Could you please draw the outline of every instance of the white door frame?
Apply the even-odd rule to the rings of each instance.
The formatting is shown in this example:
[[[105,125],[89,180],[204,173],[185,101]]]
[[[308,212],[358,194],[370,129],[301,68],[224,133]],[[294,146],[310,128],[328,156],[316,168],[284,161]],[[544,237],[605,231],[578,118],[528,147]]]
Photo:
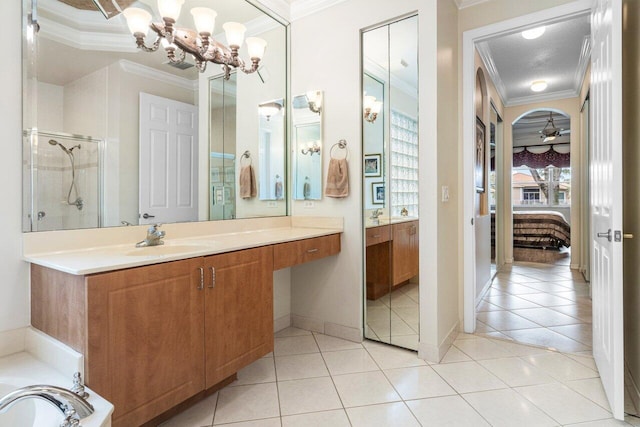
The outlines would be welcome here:
[[[474,333],[476,324],[475,297],[475,235],[472,221],[474,221],[474,196],[475,188],[473,171],[474,171],[475,90],[475,61],[474,46],[477,42],[503,34],[513,33],[524,27],[531,26],[540,23],[546,23],[564,20],[574,15],[582,14],[591,11],[593,0],[578,0],[573,2],[503,21],[476,29],[468,30],[463,33],[463,49],[462,53],[463,65],[463,103],[462,122],[463,120],[462,159],[463,199],[462,224],[463,246],[463,315],[464,332],[469,333]]]

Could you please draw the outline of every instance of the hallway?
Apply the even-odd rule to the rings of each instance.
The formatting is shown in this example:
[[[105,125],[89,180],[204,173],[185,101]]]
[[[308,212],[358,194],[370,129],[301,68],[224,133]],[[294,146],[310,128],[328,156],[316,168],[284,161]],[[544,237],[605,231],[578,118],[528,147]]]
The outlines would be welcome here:
[[[591,301],[589,294],[589,287],[579,272],[570,271],[567,258],[555,264],[545,264],[522,262],[517,262],[508,270],[499,272],[494,279],[491,287],[477,307],[477,324],[476,333],[501,338],[513,340],[527,344],[539,345],[567,353],[581,353],[591,355],[592,344]]]

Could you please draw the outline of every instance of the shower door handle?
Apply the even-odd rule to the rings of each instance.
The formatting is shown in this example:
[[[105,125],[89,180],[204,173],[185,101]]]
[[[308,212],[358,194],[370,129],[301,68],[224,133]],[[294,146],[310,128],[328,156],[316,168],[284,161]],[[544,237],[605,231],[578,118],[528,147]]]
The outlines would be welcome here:
[[[155,216],[153,215],[147,214],[149,213],[144,213],[142,216],[144,219],[155,218]]]

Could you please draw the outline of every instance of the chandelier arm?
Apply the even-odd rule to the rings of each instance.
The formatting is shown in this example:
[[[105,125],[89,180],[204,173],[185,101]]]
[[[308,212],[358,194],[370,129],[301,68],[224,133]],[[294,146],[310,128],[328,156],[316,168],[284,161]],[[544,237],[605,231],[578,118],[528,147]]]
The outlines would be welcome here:
[[[148,53],[150,52],[154,52],[159,48],[162,36],[161,38],[159,35],[151,46],[147,46],[144,41],[144,37],[145,36],[141,35],[140,36],[136,34],[136,41],[137,47],[143,51]]]

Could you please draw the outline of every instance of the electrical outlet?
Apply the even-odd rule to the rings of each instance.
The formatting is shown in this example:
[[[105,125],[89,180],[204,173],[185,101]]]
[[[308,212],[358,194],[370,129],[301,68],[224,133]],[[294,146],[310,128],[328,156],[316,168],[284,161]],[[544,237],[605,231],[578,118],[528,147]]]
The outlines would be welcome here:
[[[277,207],[277,203],[274,201],[269,201],[267,205],[267,207],[271,208],[275,208]]]
[[[304,208],[313,208],[315,207],[315,203],[312,201],[305,201],[303,205]]]
[[[449,192],[449,187],[445,185],[443,185],[442,188],[442,202],[449,202],[450,197]]]

